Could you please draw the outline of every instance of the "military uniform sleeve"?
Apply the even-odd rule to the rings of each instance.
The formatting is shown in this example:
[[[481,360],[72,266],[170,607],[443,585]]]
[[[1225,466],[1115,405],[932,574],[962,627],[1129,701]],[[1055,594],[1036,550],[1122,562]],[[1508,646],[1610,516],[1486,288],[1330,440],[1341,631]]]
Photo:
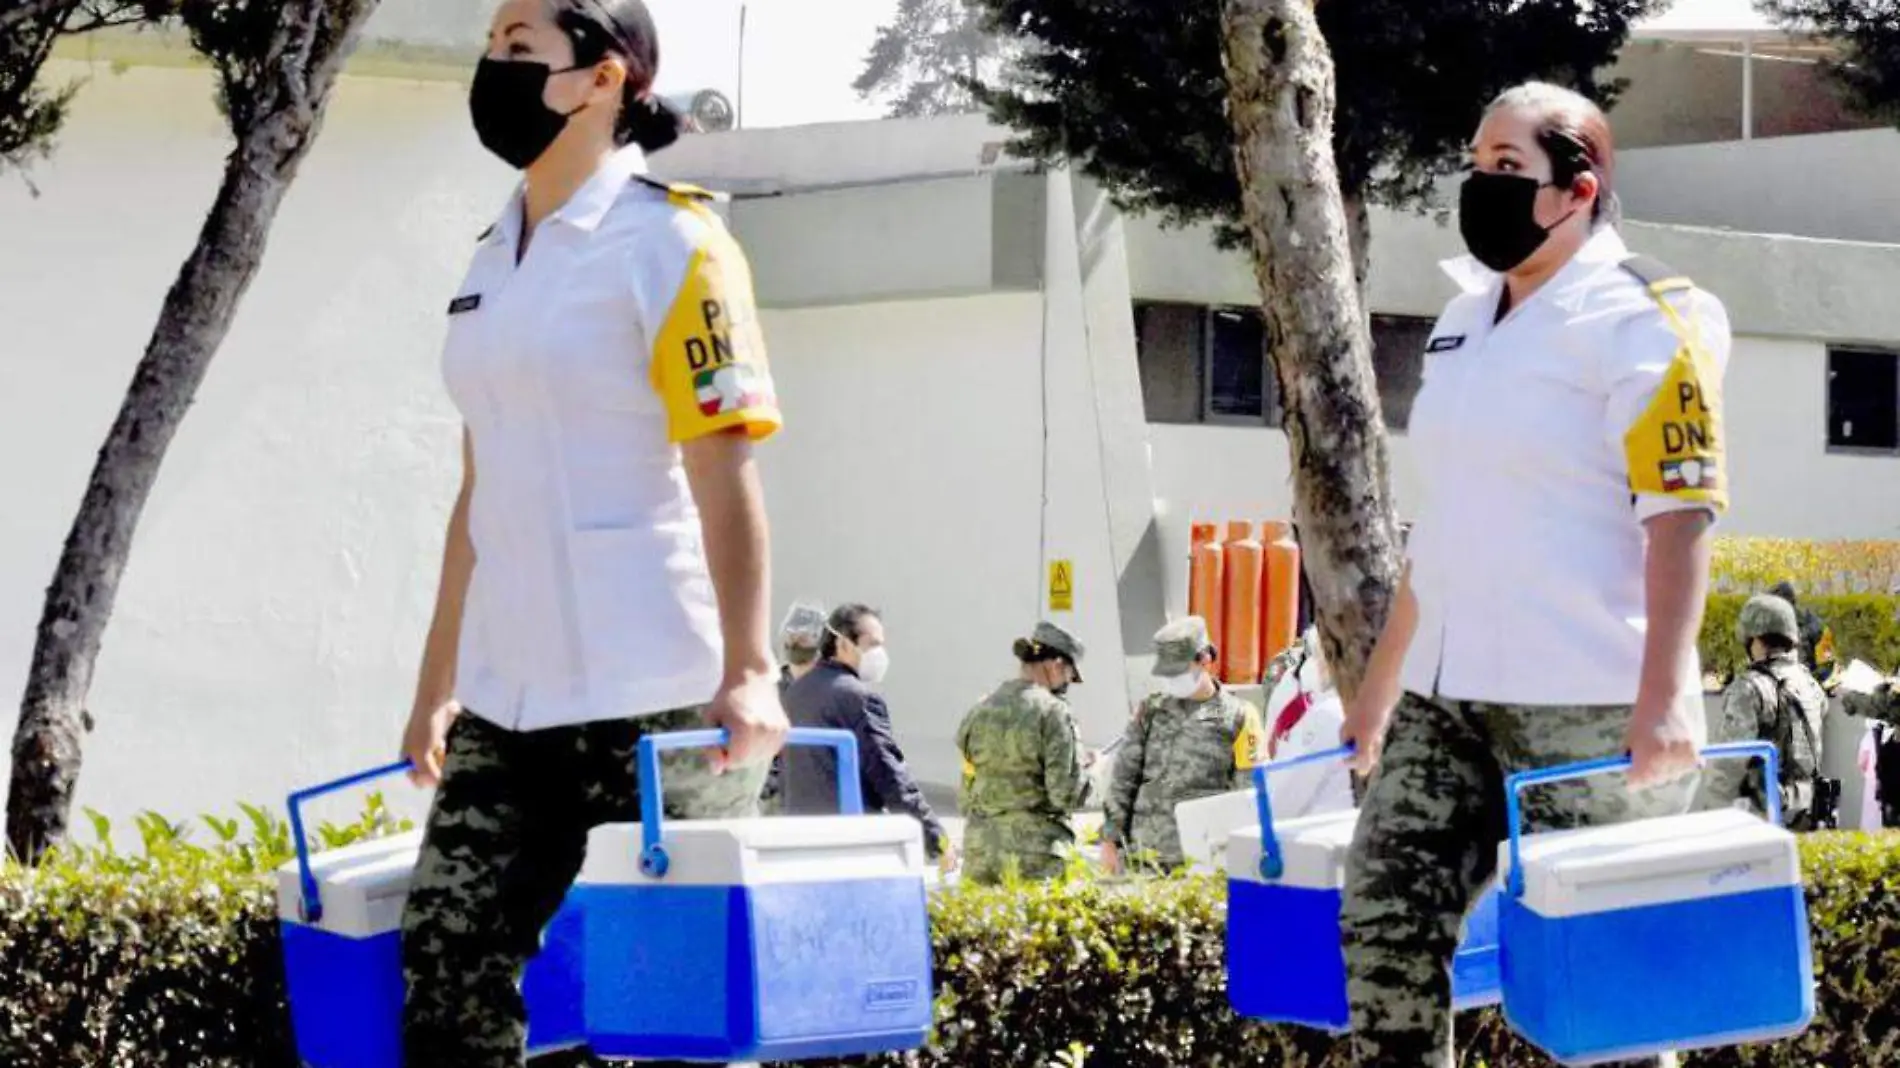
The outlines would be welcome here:
[[[1143,776],[1147,716],[1142,713],[1151,711],[1145,706],[1131,718],[1122,744],[1116,756],[1112,779],[1104,805],[1103,840],[1121,846],[1126,844],[1137,793]]]
[[[1882,684],[1872,694],[1864,694],[1842,690],[1841,695],[1844,713],[1852,717],[1877,719],[1887,721],[1900,720],[1900,691],[1891,680]]]
[[[651,342],[649,380],[664,404],[670,441],[684,443],[716,433],[741,430],[756,441],[772,435],[782,424],[746,257],[716,216],[701,209],[681,206],[664,237],[645,243],[634,259],[635,284]]]
[[[1073,716],[1058,705],[1044,710],[1041,722],[1041,742],[1045,789],[1051,805],[1059,811],[1072,812],[1084,807],[1087,800],[1088,780],[1082,761],[1082,750]]]
[[[933,859],[941,853],[944,831],[907,767],[904,756],[894,736],[888,711],[881,698],[871,695],[852,725],[859,744],[860,756],[865,775],[877,795],[876,799],[887,812],[908,814],[919,820],[924,829],[926,853]],[[867,807],[874,800],[867,797]]]
[[[1752,741],[1762,737],[1760,722],[1762,714],[1760,693],[1748,673],[1744,672],[1733,680],[1724,692],[1720,711],[1710,726],[1709,739],[1713,744]],[[1712,761],[1703,768],[1698,809],[1730,807],[1746,797],[1756,806],[1763,802],[1759,792],[1750,792],[1751,783],[1760,781],[1760,774],[1752,769],[1755,762]]]
[[[1638,520],[1681,510],[1726,511],[1729,499],[1722,389],[1731,343],[1729,323],[1721,302],[1700,290],[1688,289],[1663,294],[1667,307],[1645,291],[1628,294],[1625,300],[1646,302],[1647,308],[1628,308],[1600,357],[1606,361],[1606,438],[1615,454],[1623,457]]]

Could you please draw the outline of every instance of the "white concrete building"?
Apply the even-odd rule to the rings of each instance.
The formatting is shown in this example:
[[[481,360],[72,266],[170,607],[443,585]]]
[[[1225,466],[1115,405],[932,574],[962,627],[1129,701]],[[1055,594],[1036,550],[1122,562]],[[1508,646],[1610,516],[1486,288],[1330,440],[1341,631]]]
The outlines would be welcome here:
[[[1012,670],[1007,647],[1044,613],[1048,563],[1073,561],[1076,611],[1063,619],[1092,647],[1090,684],[1076,691],[1088,741],[1107,743],[1142,690],[1147,636],[1185,602],[1186,527],[1191,517],[1264,519],[1290,513],[1286,450],[1249,308],[1259,303],[1247,264],[1207,239],[1120,215],[1088,182],[1024,167],[998,154],[1002,133],[975,118],[758,130],[691,138],[655,161],[664,173],[735,191],[730,220],[751,254],[789,427],[764,450],[777,552],[777,598],[861,599],[885,609],[896,663],[887,686],[899,730],[923,779],[947,786],[957,767],[949,739],[969,702]],[[436,376],[443,313],[471,248],[512,181],[468,135],[460,83],[419,69],[349,77],[277,226],[265,266],[171,455],[145,519],[99,666],[82,802],[116,813],[220,811],[387,758],[396,750],[433,589],[442,522],[456,481],[455,420]],[[1900,132],[1852,130],[1626,151],[1620,171],[1632,245],[1675,264],[1728,302],[1738,338],[1728,384],[1738,533],[1882,538],[1899,532],[1900,248],[1890,171],[1863,161],[1900,157]],[[44,586],[99,442],[217,183],[226,138],[203,70],[120,66],[98,54],[57,156],[24,184],[0,183],[0,310],[9,329],[0,372],[0,477],[14,505],[0,512],[0,683],[22,681]],[[1375,221],[1373,301],[1401,507],[1416,491],[1403,433],[1421,331],[1451,290],[1434,263],[1457,250],[1457,235],[1430,219],[1381,213]],[[1628,99],[1632,123],[1668,132],[1643,106],[1640,81]]]

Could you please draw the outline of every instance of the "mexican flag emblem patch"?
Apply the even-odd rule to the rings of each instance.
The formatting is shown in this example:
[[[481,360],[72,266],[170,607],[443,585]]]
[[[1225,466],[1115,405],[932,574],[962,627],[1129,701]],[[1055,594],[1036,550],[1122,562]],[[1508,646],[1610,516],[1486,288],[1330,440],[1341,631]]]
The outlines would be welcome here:
[[[699,372],[694,381],[696,397],[700,413],[709,418],[758,407],[769,406],[772,400],[765,377],[747,364],[730,363],[723,366]]]

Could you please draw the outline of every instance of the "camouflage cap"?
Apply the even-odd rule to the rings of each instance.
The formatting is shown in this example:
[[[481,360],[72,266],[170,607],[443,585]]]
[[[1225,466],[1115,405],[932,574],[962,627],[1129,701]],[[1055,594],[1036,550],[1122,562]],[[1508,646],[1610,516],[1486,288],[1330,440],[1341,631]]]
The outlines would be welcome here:
[[[827,623],[827,617],[823,607],[805,603],[798,603],[793,605],[781,625],[779,635],[780,643],[790,661],[796,663],[808,663],[816,658]]]
[[[1206,622],[1199,616],[1189,616],[1165,625],[1154,637],[1157,659],[1153,674],[1158,677],[1168,678],[1183,675],[1194,669],[1198,658],[1212,646]]]
[[[1792,643],[1799,643],[1799,626],[1795,610],[1789,602],[1778,596],[1762,594],[1750,598],[1741,609],[1737,623],[1737,635],[1745,644],[1757,638],[1772,635],[1780,636]]]
[[[1052,623],[1045,621],[1037,624],[1031,636],[1026,643],[1026,651],[1040,651],[1044,649],[1053,651],[1067,658],[1076,668],[1076,682],[1082,682],[1079,666],[1085,655],[1085,646],[1071,634]]]

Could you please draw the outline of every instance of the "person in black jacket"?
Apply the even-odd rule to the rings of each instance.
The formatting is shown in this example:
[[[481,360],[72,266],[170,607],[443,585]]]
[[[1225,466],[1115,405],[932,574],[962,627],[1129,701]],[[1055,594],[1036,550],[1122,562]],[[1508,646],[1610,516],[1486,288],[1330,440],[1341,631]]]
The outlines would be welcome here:
[[[852,603],[834,610],[828,621],[818,666],[786,689],[782,703],[794,727],[848,729],[857,736],[865,811],[909,814],[923,823],[926,853],[945,870],[955,867],[956,852],[909,770],[894,735],[886,702],[869,688],[883,680],[889,661],[882,621],[873,609]],[[831,749],[796,747],[783,752],[782,807],[786,815],[837,814],[837,761]]]

